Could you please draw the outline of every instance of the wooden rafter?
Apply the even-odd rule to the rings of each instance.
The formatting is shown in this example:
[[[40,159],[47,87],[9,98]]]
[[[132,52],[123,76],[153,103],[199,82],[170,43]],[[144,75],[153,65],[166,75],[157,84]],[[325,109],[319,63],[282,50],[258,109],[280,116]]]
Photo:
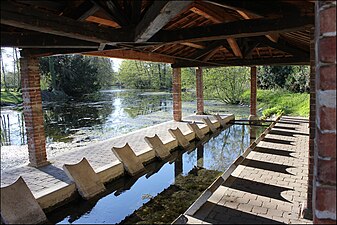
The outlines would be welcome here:
[[[3,24],[20,28],[67,37],[71,38],[100,43],[127,42],[133,41],[133,37],[132,32],[122,29],[112,29],[100,27],[92,24],[85,24],[69,18],[59,16],[25,6],[20,6],[7,2],[5,3],[1,0],[1,24]],[[63,25],[67,23],[67,27]]]
[[[168,23],[171,19],[177,15],[189,5],[193,2],[188,0],[184,1],[169,1],[155,1],[145,14],[143,18],[137,26],[135,30],[135,42],[145,42],[149,39]]]
[[[89,1],[85,1],[77,7],[75,8],[71,7],[66,9],[61,15],[64,16],[80,21],[83,21],[93,14],[97,11],[98,11],[99,7],[95,4]]]

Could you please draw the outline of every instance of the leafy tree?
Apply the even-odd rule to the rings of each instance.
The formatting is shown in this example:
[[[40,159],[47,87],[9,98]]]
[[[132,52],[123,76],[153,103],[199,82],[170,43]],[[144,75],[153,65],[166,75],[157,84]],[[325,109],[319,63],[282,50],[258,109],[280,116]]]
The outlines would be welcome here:
[[[237,104],[242,102],[242,95],[245,90],[249,88],[249,68],[245,67],[225,67],[221,68],[204,69],[204,82],[205,92],[204,94],[206,99],[217,99],[226,103],[233,104]]]
[[[42,58],[40,62],[41,71],[44,76],[51,76],[49,69],[50,62],[54,63],[53,64],[53,69],[55,73],[55,89],[63,91],[68,95],[76,97],[80,97],[84,94],[92,93],[100,89],[100,85],[98,79],[98,68],[90,62],[90,58],[79,55],[64,55],[60,56],[52,57],[50,61],[48,58]]]

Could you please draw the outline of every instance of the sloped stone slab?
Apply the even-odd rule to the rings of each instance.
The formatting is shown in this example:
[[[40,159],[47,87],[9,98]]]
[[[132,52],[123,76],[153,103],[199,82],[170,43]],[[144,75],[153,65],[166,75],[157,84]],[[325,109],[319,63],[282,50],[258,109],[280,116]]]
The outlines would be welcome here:
[[[218,114],[214,115],[214,116],[218,122],[219,122],[221,127],[225,127],[226,126],[226,122],[223,120],[219,114]]]
[[[169,129],[170,134],[177,140],[179,145],[184,148],[187,148],[188,147],[190,143],[189,142],[178,127],[175,129]]]
[[[195,133],[196,137],[196,138],[200,140],[204,138],[205,136],[201,130],[195,122],[191,123],[189,123],[187,124],[190,129]]]
[[[77,188],[81,196],[85,199],[89,199],[106,190],[98,175],[95,172],[89,163],[86,159],[87,158],[83,158],[79,163],[71,165],[70,164],[66,164],[62,167],[70,179],[75,182]]]
[[[170,156],[170,150],[167,148],[165,146],[161,140],[158,136],[159,135],[155,134],[154,137],[147,137],[147,136],[144,138],[145,140],[151,148],[155,151],[155,155],[158,157],[162,159],[164,159]]]
[[[22,177],[19,177],[17,181],[10,185],[6,187],[1,188],[1,218],[5,224],[37,224],[42,223],[48,221],[45,214],[35,198],[25,182]]]
[[[112,150],[113,152],[119,160],[123,165],[125,170],[132,176],[133,176],[142,171],[146,169],[145,168],[141,161],[139,159],[131,148],[127,142],[125,146],[120,148],[116,147],[113,147]]]
[[[214,133],[218,130],[216,128],[210,120],[209,118],[203,118],[202,121],[208,126],[212,133]]]

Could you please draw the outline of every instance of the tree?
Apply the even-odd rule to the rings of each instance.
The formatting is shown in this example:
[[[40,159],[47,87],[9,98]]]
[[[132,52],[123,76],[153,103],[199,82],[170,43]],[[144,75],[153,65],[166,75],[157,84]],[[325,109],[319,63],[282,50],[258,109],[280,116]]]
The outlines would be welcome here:
[[[212,99],[217,99],[225,103],[233,104],[237,104],[242,102],[242,96],[243,92],[249,88],[249,67],[225,67],[221,68],[205,69],[204,72],[204,80],[205,94],[205,98]]]

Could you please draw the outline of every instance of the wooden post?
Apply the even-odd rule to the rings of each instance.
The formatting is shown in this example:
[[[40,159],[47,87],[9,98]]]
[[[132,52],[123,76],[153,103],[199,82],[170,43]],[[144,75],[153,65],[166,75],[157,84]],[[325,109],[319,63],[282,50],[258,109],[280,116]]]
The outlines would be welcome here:
[[[181,68],[174,68],[173,71],[173,115],[174,121],[181,121],[182,119],[182,109],[181,90]]]
[[[196,86],[197,104],[197,115],[203,115],[204,113],[204,106],[203,89],[203,77],[202,68],[200,67],[199,66],[196,70]]]
[[[250,113],[249,120],[257,120],[259,119],[257,115],[257,70],[256,66],[252,66],[254,67],[251,67],[251,85],[250,94],[251,92],[250,99]]]
[[[29,165],[35,167],[40,167],[49,164],[47,160],[46,147],[46,141],[44,127],[44,122],[42,108],[42,102],[40,84],[39,64],[39,60],[37,57],[29,56],[26,51],[22,51],[20,60],[21,70],[21,82],[22,88],[23,106],[24,106],[23,110],[26,130],[27,132],[27,137],[29,156]]]

